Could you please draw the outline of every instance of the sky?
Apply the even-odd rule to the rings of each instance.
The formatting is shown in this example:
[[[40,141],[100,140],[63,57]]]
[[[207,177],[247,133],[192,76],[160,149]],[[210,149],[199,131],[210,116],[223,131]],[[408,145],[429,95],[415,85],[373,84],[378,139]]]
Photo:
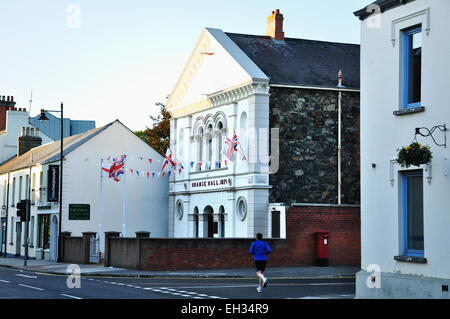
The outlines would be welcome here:
[[[64,102],[64,116],[78,120],[95,120],[97,128],[118,119],[135,132],[152,126],[150,115],[156,116],[159,112],[158,102],[165,103],[181,73],[204,27],[218,28],[226,32],[260,35],[266,34],[266,20],[272,10],[279,9],[283,15],[285,37],[360,44],[360,22],[352,13],[369,4],[370,0],[323,0],[319,1],[303,0],[229,0],[225,1],[209,0],[173,0],[169,1],[139,0],[0,0],[0,95],[13,96],[17,107],[30,107],[30,96],[32,90],[31,116],[38,114],[40,109],[58,110],[60,103]]]

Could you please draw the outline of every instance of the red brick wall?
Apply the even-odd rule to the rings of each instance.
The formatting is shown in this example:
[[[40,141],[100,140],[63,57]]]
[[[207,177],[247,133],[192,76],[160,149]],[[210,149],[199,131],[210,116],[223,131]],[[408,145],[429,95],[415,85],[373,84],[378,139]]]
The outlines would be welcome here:
[[[283,266],[312,266],[317,265],[317,246],[316,231],[329,231],[329,266],[360,265],[360,208],[356,206],[326,206],[293,206],[286,210],[286,239],[266,239],[272,249],[268,263],[268,267]],[[239,268],[253,267],[253,261],[248,251],[253,238],[235,238],[213,239],[208,238],[194,239],[150,239],[140,239],[139,245],[139,268],[149,270],[177,270],[200,269]],[[113,238],[116,246],[120,243],[121,238]],[[121,267],[128,266],[121,263]],[[128,265],[134,269],[135,265]],[[114,250],[109,253],[114,254]]]

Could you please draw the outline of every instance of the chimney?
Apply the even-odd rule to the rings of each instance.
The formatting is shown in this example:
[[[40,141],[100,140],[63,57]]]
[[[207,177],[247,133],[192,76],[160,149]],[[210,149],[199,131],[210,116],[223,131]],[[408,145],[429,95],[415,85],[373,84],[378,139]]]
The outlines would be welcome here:
[[[284,40],[283,23],[283,15],[281,14],[279,9],[274,10],[276,11],[272,11],[272,13],[267,19],[267,33],[266,35],[276,40]]]
[[[41,145],[42,141],[42,140],[39,136],[39,129],[34,127],[21,127],[21,136],[18,137],[17,142],[17,156],[21,156],[22,155],[31,149]]]
[[[12,109],[14,108],[16,103],[13,96],[1,96],[0,101],[0,131],[7,129],[6,128],[6,116],[7,110]]]

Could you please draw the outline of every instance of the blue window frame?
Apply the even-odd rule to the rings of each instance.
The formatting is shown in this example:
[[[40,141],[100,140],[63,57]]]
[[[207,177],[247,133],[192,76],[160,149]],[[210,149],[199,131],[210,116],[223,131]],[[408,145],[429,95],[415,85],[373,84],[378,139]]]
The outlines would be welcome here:
[[[415,170],[403,173],[403,213],[404,235],[403,242],[404,240],[404,256],[411,256],[424,257],[424,229],[423,206],[423,174],[422,170]]]
[[[404,77],[403,108],[406,109],[421,106],[421,76],[422,54],[422,29],[420,26],[404,30],[404,54],[403,59]]]

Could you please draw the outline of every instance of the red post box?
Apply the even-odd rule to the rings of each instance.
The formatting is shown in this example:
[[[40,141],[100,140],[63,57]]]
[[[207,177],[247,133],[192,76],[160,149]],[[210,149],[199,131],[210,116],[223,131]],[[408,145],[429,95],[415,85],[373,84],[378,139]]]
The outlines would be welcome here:
[[[329,232],[325,231],[321,231],[317,232],[317,258],[318,266],[325,267],[323,266],[328,266],[329,257],[328,244],[328,240]]]

